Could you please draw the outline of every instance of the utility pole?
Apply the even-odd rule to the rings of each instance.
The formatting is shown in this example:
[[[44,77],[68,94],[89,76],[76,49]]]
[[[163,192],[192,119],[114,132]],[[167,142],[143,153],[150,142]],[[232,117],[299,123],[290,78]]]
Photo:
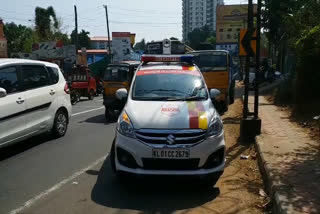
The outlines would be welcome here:
[[[79,46],[78,41],[78,22],[77,13],[77,9],[76,5],[74,5],[75,21],[75,42],[76,56],[75,54],[76,58],[76,62],[77,61],[78,51]]]
[[[107,5],[104,5],[105,10],[106,14],[107,29],[108,35],[108,45],[109,55],[112,62],[111,46],[110,37],[109,23],[108,14],[108,9]]]

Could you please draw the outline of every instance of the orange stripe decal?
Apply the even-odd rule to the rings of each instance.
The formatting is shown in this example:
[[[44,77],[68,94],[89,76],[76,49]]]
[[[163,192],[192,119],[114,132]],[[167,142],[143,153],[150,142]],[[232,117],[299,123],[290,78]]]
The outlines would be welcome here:
[[[189,101],[187,103],[189,115],[189,128],[194,129],[208,129],[208,126],[207,113],[206,113],[202,102],[193,102]]]

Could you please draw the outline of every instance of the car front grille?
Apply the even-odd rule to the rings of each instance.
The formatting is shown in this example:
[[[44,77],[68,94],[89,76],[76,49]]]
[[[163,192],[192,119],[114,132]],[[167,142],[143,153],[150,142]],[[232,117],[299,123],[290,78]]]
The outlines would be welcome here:
[[[202,141],[206,138],[206,131],[204,130],[199,129],[179,130],[159,130],[145,129],[141,129],[137,131],[136,132],[136,137],[140,140],[146,143],[151,144],[161,144],[165,145],[166,144],[170,145],[193,144],[198,143]]]
[[[152,170],[195,170],[200,168],[198,167],[200,159],[195,159],[197,158],[191,159],[158,159],[146,158],[142,158],[143,164],[143,169]]]

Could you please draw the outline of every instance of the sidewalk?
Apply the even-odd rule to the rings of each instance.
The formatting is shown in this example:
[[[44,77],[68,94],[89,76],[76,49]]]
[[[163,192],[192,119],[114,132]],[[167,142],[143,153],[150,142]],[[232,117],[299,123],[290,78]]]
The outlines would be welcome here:
[[[262,120],[262,134],[257,137],[257,148],[260,158],[260,166],[262,167],[269,194],[273,200],[274,213],[320,213],[320,142],[315,142],[308,137],[305,130],[293,122],[291,122],[289,113],[267,101],[265,97],[260,96],[259,104],[259,116]],[[249,96],[249,110],[253,111],[254,96]]]

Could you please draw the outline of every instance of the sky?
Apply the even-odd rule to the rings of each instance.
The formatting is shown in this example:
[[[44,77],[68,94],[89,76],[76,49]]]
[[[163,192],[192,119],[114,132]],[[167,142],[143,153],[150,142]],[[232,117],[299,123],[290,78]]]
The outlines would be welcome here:
[[[136,41],[140,41],[144,37],[147,41],[156,40],[161,40],[165,38],[176,37],[182,40],[182,0],[31,0],[27,1],[23,0],[1,0],[0,17],[6,22],[12,22],[29,26],[34,26],[34,9],[38,6],[45,8],[52,5],[55,10],[57,16],[62,22],[61,30],[66,33],[70,34],[74,28],[74,5],[77,5],[78,17],[78,27],[79,31],[83,29],[90,32],[90,36],[107,36],[107,32],[105,10],[103,5],[107,3],[108,7],[110,27],[110,32],[127,32],[136,33]],[[245,4],[248,0],[225,0],[225,4]]]

